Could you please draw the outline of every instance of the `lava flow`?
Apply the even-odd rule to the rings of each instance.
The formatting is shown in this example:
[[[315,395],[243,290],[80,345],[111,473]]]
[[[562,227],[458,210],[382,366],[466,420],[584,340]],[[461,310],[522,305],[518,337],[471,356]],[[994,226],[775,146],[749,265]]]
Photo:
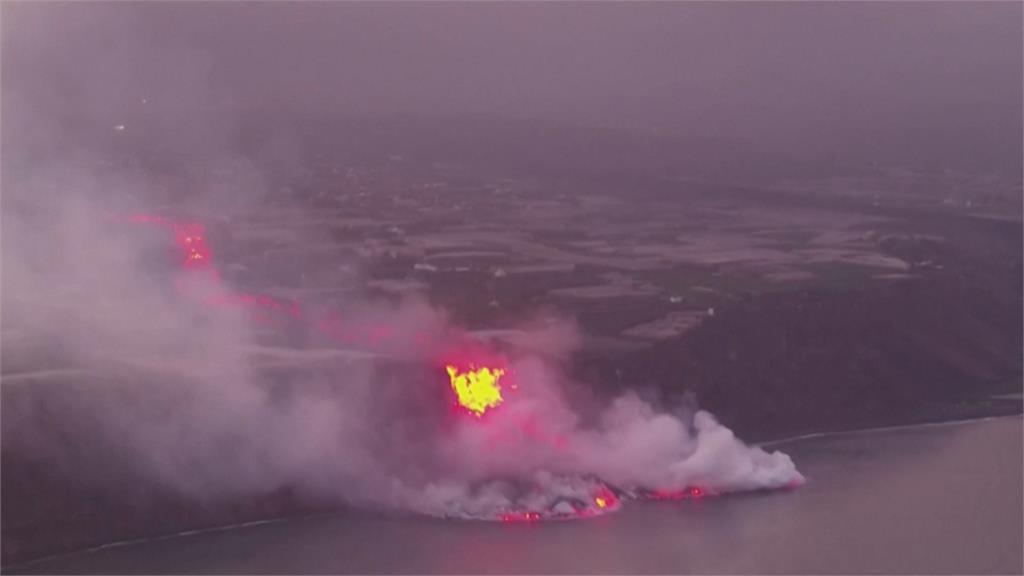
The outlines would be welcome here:
[[[214,253],[201,223],[173,221],[159,216],[133,215],[131,221],[160,227],[172,233],[182,273],[175,276],[175,284],[186,296],[196,298],[203,304],[215,307],[239,307],[249,311],[253,320],[275,323],[288,317],[299,322],[314,321],[320,333],[345,345],[375,350],[387,344],[399,331],[389,325],[357,320],[343,320],[338,312],[328,311],[321,317],[311,317],[316,311],[304,310],[299,302],[258,294],[235,292],[219,276]],[[506,358],[485,347],[467,342],[460,342],[457,348],[442,357],[454,396],[455,408],[473,416],[473,426],[482,426],[496,438],[510,431],[539,449],[571,459],[571,442],[565,433],[550,430],[537,414],[513,410],[504,421],[497,422],[483,416],[499,407],[508,399],[505,395],[518,393],[515,373],[502,383],[509,371]],[[571,487],[574,498],[568,499],[554,491],[549,494],[553,501],[533,498],[511,504],[508,509],[493,512],[486,517],[507,522],[531,522],[591,518],[619,510],[624,499],[644,499],[669,501],[702,499],[722,493],[706,485],[685,487],[681,489],[656,489],[632,488],[622,491],[595,479],[576,479],[584,484]],[[785,486],[791,488],[801,485],[803,478],[793,470],[796,477]],[[424,342],[429,336],[421,334],[415,336],[416,342]],[[206,282],[192,282],[198,276]]]
[[[646,497],[653,500],[672,500],[699,499],[708,496],[712,496],[719,495],[715,492],[697,487],[690,487],[680,490],[671,491],[667,490],[656,490],[649,493]]]
[[[288,316],[295,320],[312,320],[297,301],[277,298],[266,295],[237,292],[221,281],[213,249],[207,238],[205,226],[200,222],[176,220],[149,214],[132,214],[121,218],[133,223],[149,225],[167,230],[174,242],[181,271],[189,273],[174,280],[178,289],[188,296],[199,298],[202,303],[219,308],[235,307],[244,309],[250,313],[250,318],[260,324],[277,325]],[[340,315],[334,312],[328,312],[315,324],[322,334],[345,345],[374,349],[385,345],[396,337],[396,330],[389,326],[365,323],[342,323]],[[212,282],[196,292],[196,285],[190,281],[200,274]],[[426,339],[425,335],[418,334],[413,336],[418,343],[423,343]],[[500,374],[494,372],[493,377],[495,387]]]
[[[486,411],[501,404],[503,400],[500,383],[500,379],[505,373],[505,369],[485,367],[477,368],[471,364],[468,370],[464,371],[453,365],[447,365],[446,369],[451,381],[451,386],[456,395],[456,399],[459,405],[478,417],[482,416]]]

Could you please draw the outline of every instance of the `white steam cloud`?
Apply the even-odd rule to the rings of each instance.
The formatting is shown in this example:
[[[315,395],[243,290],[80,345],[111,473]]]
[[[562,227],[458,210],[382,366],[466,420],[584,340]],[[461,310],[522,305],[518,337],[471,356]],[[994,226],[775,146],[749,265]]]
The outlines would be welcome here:
[[[202,500],[259,495],[285,486],[322,499],[448,516],[494,518],[514,510],[548,510],[558,514],[591,507],[593,494],[606,484],[626,493],[639,490],[676,491],[692,487],[718,492],[782,487],[803,481],[788,455],[747,446],[704,411],[662,412],[629,392],[594,415],[579,414],[567,399],[559,362],[572,352],[577,338],[566,324],[530,329],[530,343],[507,352],[506,403],[480,418],[451,413],[449,390],[435,384],[437,354],[463,339],[440,312],[417,300],[392,305],[355,298],[343,304],[347,316],[386,326],[396,336],[369,351],[414,368],[392,373],[379,362],[348,358],[321,343],[297,350],[270,349],[277,354],[305,359],[283,385],[253,362],[257,331],[239,308],[212,308],[182,294],[171,279],[146,267],[147,246],[121,233],[115,217],[136,206],[105,191],[87,172],[56,182],[18,182],[3,211],[3,272],[4,448],[47,460],[78,481],[108,483],[116,473],[143,479]]]

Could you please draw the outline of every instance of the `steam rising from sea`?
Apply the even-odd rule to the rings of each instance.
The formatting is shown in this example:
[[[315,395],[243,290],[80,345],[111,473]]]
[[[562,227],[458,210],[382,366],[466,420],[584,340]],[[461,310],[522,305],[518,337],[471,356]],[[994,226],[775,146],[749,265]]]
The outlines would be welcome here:
[[[146,266],[146,247],[119,232],[111,217],[110,199],[86,177],[67,182],[77,193],[62,192],[61,201],[43,203],[24,193],[5,206],[3,228],[3,359],[25,371],[71,367],[82,372],[70,382],[5,377],[4,386],[33,388],[4,407],[3,447],[48,462],[77,482],[105,484],[135,477],[202,501],[255,496],[286,487],[315,498],[436,515],[492,519],[532,511],[564,516],[592,515],[615,509],[624,495],[679,494],[691,489],[714,493],[792,486],[804,480],[787,455],[745,445],[707,412],[685,408],[663,411],[630,391],[590,415],[575,409],[564,391],[572,384],[560,368],[576,347],[576,335],[567,323],[525,328],[534,346],[500,351],[508,370],[504,404],[480,418],[454,413],[437,359],[466,343],[466,335],[446,320],[444,313],[417,299],[388,304],[355,295],[341,305],[343,317],[388,327],[391,339],[357,346],[361,352],[419,368],[420,376],[387,379],[378,363],[342,359],[291,378],[285,387],[269,382],[249,356],[260,330],[242,308],[208,306],[195,289],[181,290],[182,269],[165,275]],[[313,357],[338,344],[315,340],[306,350],[278,352]],[[190,278],[212,292],[233,290],[212,279]]]

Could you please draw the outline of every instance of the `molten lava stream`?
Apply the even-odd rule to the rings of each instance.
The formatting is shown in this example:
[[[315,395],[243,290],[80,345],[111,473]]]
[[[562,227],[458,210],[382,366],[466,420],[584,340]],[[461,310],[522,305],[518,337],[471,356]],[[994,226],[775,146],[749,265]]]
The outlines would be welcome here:
[[[455,394],[457,404],[478,418],[490,409],[495,408],[503,402],[502,389],[500,383],[501,377],[505,374],[505,370],[501,368],[482,367],[478,368],[471,363],[465,371],[454,365],[449,364],[445,367],[449,376],[452,389]]]

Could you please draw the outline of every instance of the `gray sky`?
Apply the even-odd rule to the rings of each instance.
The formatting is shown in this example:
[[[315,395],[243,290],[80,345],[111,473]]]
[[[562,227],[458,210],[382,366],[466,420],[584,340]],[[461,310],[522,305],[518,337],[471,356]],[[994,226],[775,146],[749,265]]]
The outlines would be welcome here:
[[[705,3],[300,3],[125,2],[119,3],[4,3],[3,8],[3,93],[7,117],[21,117],[23,110],[70,121],[81,115],[115,116],[147,100],[146,106],[194,109],[239,105],[352,116],[402,113],[436,115],[476,114],[544,119],[631,128],[654,128],[676,134],[748,141],[809,153],[825,149],[903,153],[909,148],[935,146],[952,158],[962,154],[1020,160],[1022,111],[1022,4],[1017,2]]]

